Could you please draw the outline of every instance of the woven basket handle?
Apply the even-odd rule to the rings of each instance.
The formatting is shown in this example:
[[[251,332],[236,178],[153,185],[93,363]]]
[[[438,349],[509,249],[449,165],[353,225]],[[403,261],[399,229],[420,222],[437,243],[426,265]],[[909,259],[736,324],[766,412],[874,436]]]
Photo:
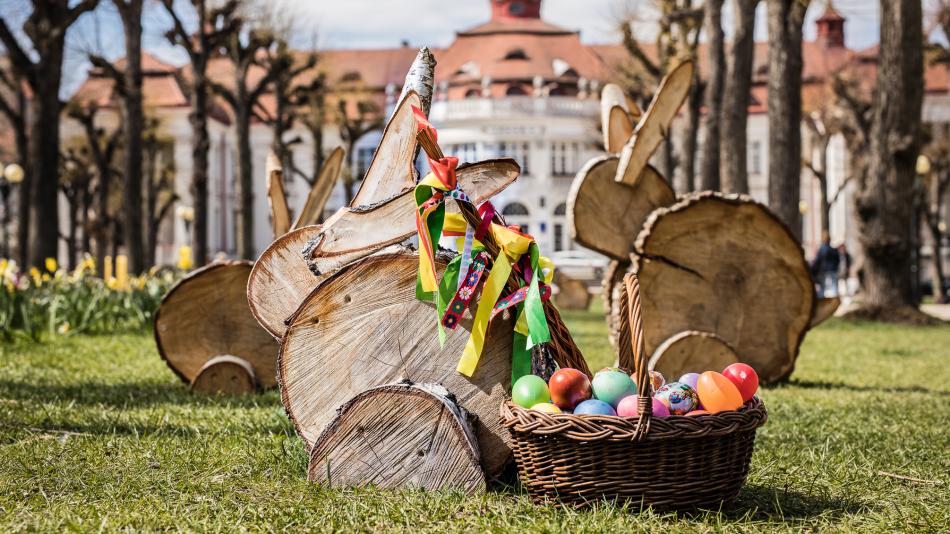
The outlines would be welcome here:
[[[644,342],[639,280],[636,274],[629,273],[624,276],[620,298],[620,325],[618,337],[619,363],[620,367],[633,370],[639,396],[638,403],[639,421],[634,439],[639,441],[649,430],[650,422],[652,418],[652,397],[650,393],[651,384],[647,359],[644,348]]]

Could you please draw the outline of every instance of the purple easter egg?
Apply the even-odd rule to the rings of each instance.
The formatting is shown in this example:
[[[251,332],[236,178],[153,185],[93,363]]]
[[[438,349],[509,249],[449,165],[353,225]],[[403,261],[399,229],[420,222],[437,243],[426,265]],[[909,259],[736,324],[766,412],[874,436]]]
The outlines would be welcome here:
[[[687,385],[694,390],[696,390],[700,374],[696,373],[686,373],[679,378],[678,382],[682,383]]]
[[[573,414],[578,415],[602,415],[615,416],[617,414],[613,407],[609,404],[600,400],[594,399],[590,399],[582,402],[575,407]]]

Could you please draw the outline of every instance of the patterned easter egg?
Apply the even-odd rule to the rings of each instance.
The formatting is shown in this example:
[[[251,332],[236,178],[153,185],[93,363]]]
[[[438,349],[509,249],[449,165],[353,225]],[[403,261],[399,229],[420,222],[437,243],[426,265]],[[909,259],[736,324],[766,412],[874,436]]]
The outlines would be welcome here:
[[[659,372],[652,369],[649,373],[652,389],[652,393],[658,391],[661,387],[665,385],[666,383],[665,377]]]
[[[654,397],[668,407],[671,415],[683,415],[695,409],[698,403],[698,396],[695,390],[686,385],[679,382],[672,382],[661,387],[656,393]]]

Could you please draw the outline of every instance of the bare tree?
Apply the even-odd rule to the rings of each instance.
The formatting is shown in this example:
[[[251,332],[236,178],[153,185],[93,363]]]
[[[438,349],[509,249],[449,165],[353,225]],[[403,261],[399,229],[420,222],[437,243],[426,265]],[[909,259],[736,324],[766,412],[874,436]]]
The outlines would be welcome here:
[[[189,16],[181,16],[175,7],[174,0],[161,0],[173,23],[173,27],[165,35],[170,42],[183,48],[188,54],[191,67],[187,77],[181,76],[179,82],[188,94],[191,106],[189,120],[192,130],[192,175],[191,192],[193,196],[194,220],[193,226],[194,236],[193,245],[196,265],[200,266],[208,262],[208,172],[210,141],[207,123],[210,110],[210,90],[207,69],[209,61],[216,51],[222,39],[235,29],[222,23],[230,19],[227,15],[234,12],[240,3],[236,0],[229,0],[215,8],[209,8],[207,0],[190,0],[196,22],[194,33],[189,33],[183,22]]]
[[[24,170],[24,179],[19,188],[17,204],[18,219],[17,234],[17,245],[18,249],[17,258],[22,266],[28,263],[28,239],[30,207],[30,189],[26,184],[30,176],[29,167],[29,153],[27,116],[28,102],[23,86],[23,82],[17,71],[7,64],[0,69],[0,109],[14,133],[16,154],[16,160]]]
[[[719,190],[721,185],[720,180],[720,136],[724,78],[725,74],[724,35],[722,24],[722,7],[725,0],[706,0],[704,12],[704,27],[707,38],[708,80],[705,89],[705,99],[706,113],[703,123],[704,137],[699,190]]]
[[[769,71],[768,94],[769,141],[769,206],[799,239],[802,233],[801,214],[799,210],[801,162],[801,83],[803,62],[802,55],[802,30],[804,19],[810,0],[768,0]]]
[[[63,236],[66,243],[67,257],[66,264],[73,269],[77,264],[77,255],[80,251],[79,240],[79,231],[81,227],[84,234],[88,231],[81,219],[85,219],[89,207],[87,203],[94,173],[90,172],[90,153],[87,147],[77,143],[78,146],[68,147],[61,156],[62,168],[60,174],[60,189],[67,202],[67,214],[68,218],[67,235]]]
[[[947,299],[943,290],[945,269],[943,264],[942,245],[946,232],[945,224],[941,219],[945,209],[947,197],[950,192],[950,124],[941,123],[939,124],[930,124],[926,130],[927,141],[922,150],[931,163],[931,170],[922,177],[922,201],[921,206],[922,218],[932,244],[931,265],[930,273],[933,290],[934,303],[945,303]]]
[[[313,73],[317,62],[317,54],[309,53],[302,62],[296,61],[296,57],[284,39],[278,39],[275,45],[268,50],[264,64],[265,68],[272,73],[275,108],[274,113],[269,122],[273,130],[272,148],[286,169],[309,180],[298,168],[294,161],[291,146],[300,142],[299,137],[287,140],[286,135],[293,127],[301,112],[300,108],[307,101],[301,95],[309,86],[301,83],[304,75]],[[320,147],[322,153],[322,137]]]
[[[747,163],[747,134],[748,112],[754,55],[754,43],[755,13],[759,0],[733,0],[733,13],[734,29],[727,67],[723,97],[720,130],[728,134],[720,137],[720,169],[721,187],[724,192],[747,194],[749,190]]]
[[[312,173],[309,177],[297,171],[311,186],[315,182],[323,165],[324,159],[324,128],[329,121],[327,107],[327,96],[328,90],[324,74],[318,72],[308,85],[297,88],[294,100],[298,118],[305,127],[310,135],[312,142]]]
[[[57,257],[59,222],[57,203],[60,148],[59,131],[61,104],[59,96],[66,34],[70,26],[83,14],[95,8],[99,0],[83,0],[71,6],[65,1],[32,1],[33,10],[23,25],[23,33],[30,42],[25,48],[11,31],[4,18],[0,16],[0,41],[4,46],[12,66],[21,79],[26,82],[32,94],[29,117],[29,172],[21,186],[29,189],[31,215],[29,219],[29,264],[40,265],[48,257]]]
[[[142,204],[143,148],[142,135],[144,128],[142,55],[141,45],[143,0],[112,0],[119,14],[125,35],[125,58],[120,69],[100,56],[90,54],[90,60],[94,66],[113,79],[115,91],[121,98],[123,120],[124,150],[123,188],[124,192],[123,215],[124,242],[127,248],[131,273],[139,273],[145,270],[146,262],[143,240]]]
[[[106,256],[110,254],[109,246],[112,240],[111,232],[113,223],[109,208],[110,195],[112,191],[112,183],[119,173],[114,167],[114,162],[122,137],[122,130],[118,129],[108,132],[96,125],[96,117],[100,109],[95,103],[82,104],[73,100],[66,108],[68,116],[80,123],[84,132],[92,166],[96,169],[95,176],[96,185],[95,194],[95,220],[88,225],[89,232],[96,240],[95,254],[98,272],[102,273]]]
[[[260,98],[272,83],[276,71],[264,68],[259,60],[260,55],[275,43],[272,31],[261,28],[252,28],[248,21],[234,11],[227,15],[228,25],[235,29],[224,37],[222,44],[233,69],[232,83],[228,85],[209,79],[210,87],[228,104],[234,117],[238,159],[238,201],[239,221],[237,228],[237,239],[238,255],[245,259],[253,259],[255,255],[254,236],[253,186],[254,180],[250,129]],[[256,80],[251,76],[254,69],[259,69],[255,76]],[[274,68],[280,68],[278,63]]]
[[[174,191],[174,179],[175,171],[173,151],[173,141],[160,135],[160,122],[154,118],[145,118],[146,129],[143,135],[145,202],[145,246],[146,264],[156,266],[156,252],[158,244],[158,233],[163,221],[168,215],[178,198]]]
[[[863,274],[864,296],[856,314],[891,320],[919,320],[923,315],[916,309],[912,270],[915,167],[920,148],[921,120],[924,80],[922,8],[920,0],[880,0],[880,26],[881,42],[871,118],[867,173],[858,177],[854,201],[858,220],[859,238],[864,254]]]

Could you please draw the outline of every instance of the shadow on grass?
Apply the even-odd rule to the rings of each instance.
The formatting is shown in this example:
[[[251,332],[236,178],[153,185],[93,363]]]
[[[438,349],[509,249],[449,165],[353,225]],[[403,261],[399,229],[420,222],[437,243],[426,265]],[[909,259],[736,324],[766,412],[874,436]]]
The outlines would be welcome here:
[[[842,382],[814,381],[810,380],[798,380],[794,379],[788,382],[777,384],[773,387],[778,388],[799,387],[809,389],[823,389],[827,390],[836,389],[845,389],[849,391],[872,392],[920,393],[924,393],[929,395],[946,396],[950,396],[950,391],[942,391],[925,388],[920,386],[900,387],[864,386],[849,384]]]
[[[118,408],[129,407],[133,408],[163,404],[169,404],[242,408],[251,408],[270,404],[279,405],[276,395],[268,392],[255,395],[233,396],[192,393],[185,384],[170,382],[121,382],[117,383],[89,382],[80,382],[68,384],[48,384],[6,380],[0,380],[0,398],[7,398],[21,401],[46,402],[64,401],[84,405],[104,405]]]
[[[746,485],[735,502],[723,508],[720,512],[722,516],[733,520],[746,519],[765,521],[785,521],[806,520],[820,516],[835,518],[868,511],[870,507],[865,503],[857,500],[839,497],[812,495],[793,490],[756,485]]]

